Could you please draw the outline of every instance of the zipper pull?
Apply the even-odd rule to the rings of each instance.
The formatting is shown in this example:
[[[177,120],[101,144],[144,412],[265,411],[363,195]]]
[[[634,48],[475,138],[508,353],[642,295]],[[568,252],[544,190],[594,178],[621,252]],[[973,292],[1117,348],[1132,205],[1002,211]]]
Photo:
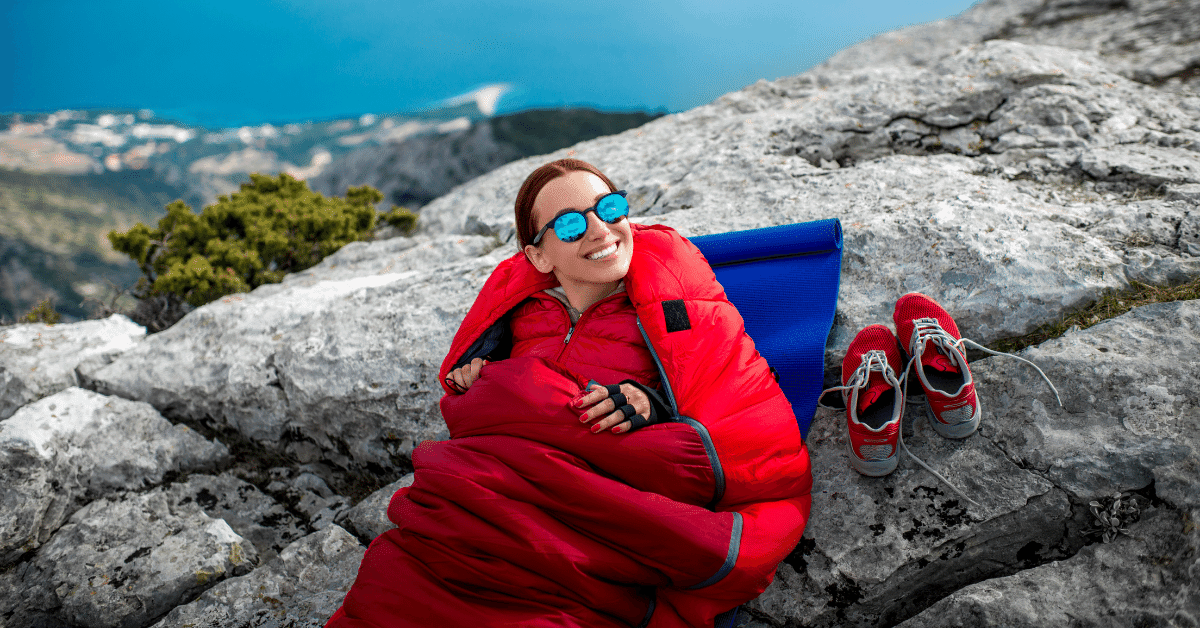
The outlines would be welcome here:
[[[574,325],[573,325],[569,328],[568,332],[565,337],[564,341],[564,345],[568,344],[572,336],[574,329]]]

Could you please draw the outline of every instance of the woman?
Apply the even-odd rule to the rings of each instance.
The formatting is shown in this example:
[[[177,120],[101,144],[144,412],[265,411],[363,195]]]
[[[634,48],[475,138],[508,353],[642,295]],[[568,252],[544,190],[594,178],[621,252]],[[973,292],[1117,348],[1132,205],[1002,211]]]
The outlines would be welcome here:
[[[700,253],[669,227],[631,225],[623,195],[597,168],[577,160],[559,160],[531,173],[516,197],[516,225],[521,252],[497,266],[459,329],[441,371],[446,392],[441,405],[452,440],[420,445],[414,453],[415,483],[394,496],[388,515],[399,526],[372,542],[356,581],[330,626],[712,626],[714,617],[758,595],[770,582],[778,563],[795,547],[809,514],[811,479],[807,452],[788,404]]]

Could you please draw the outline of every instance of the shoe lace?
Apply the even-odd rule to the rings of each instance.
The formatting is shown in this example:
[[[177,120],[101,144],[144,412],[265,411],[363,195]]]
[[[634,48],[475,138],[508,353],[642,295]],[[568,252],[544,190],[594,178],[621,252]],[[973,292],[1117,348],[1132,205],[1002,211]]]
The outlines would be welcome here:
[[[1008,353],[995,351],[967,338],[956,339],[943,329],[939,322],[934,318],[914,319],[914,337],[912,345],[912,354],[901,377],[904,383],[903,393],[907,402],[907,392],[909,377],[915,364],[918,377],[926,387],[930,387],[920,360],[929,345],[933,345],[949,358],[964,374],[964,381],[958,390],[950,395],[955,396],[974,380],[965,355],[964,347],[968,346],[992,355],[1011,357],[1027,364],[1034,368],[1053,392],[1060,407],[1062,403],[1059,393],[1051,381],[1037,365],[1027,359]],[[903,429],[899,440],[906,454],[963,498],[978,507],[978,503],[915,455],[909,450],[903,440]]]
[[[913,364],[920,364],[920,359],[929,345],[936,345],[964,374],[964,382],[959,390],[950,395],[955,396],[967,385],[973,381],[973,377],[967,365],[964,346],[968,346],[992,355],[1010,357],[1025,363],[1035,369],[1054,394],[1060,407],[1063,405],[1058,391],[1046,374],[1032,361],[1010,353],[995,351],[967,338],[956,339],[943,329],[936,318],[923,318],[914,320],[914,338],[911,345],[913,354],[905,367],[904,373],[901,378],[905,381],[905,391],[907,395],[907,383]],[[926,387],[930,386],[923,368],[916,368],[918,377]]]
[[[844,385],[831,387],[821,392],[821,397],[830,392],[839,391],[843,393],[843,399],[846,403],[848,408],[853,408],[853,413],[857,416],[858,393],[867,388],[871,373],[880,373],[886,382],[890,385],[900,394],[903,390],[900,381],[887,361],[886,353],[881,350],[872,350],[863,354],[860,364]],[[898,415],[894,411],[893,420]],[[850,392],[847,400],[847,392]],[[820,404],[824,407],[831,407]]]
[[[919,364],[924,351],[931,345],[942,351],[964,374],[964,382],[952,396],[959,394],[964,387],[973,381],[964,349],[968,346],[992,355],[1010,357],[1025,363],[1034,368],[1053,392],[1060,407],[1062,402],[1058,391],[1046,374],[1033,362],[1019,356],[990,349],[972,340],[964,338],[957,339],[946,332],[935,318],[914,319],[914,341],[911,345],[913,354],[905,366],[903,372],[898,378],[888,364],[885,353],[881,350],[873,350],[863,354],[861,363],[844,385],[831,387],[821,392],[822,399],[826,393],[837,391],[843,392],[843,398],[857,415],[858,392],[865,389],[872,372],[881,373],[885,381],[902,394],[906,402],[909,378],[914,364]],[[903,451],[919,465],[972,505],[982,508],[980,504],[910,451],[905,443],[902,425],[898,432],[898,441]],[[930,386],[923,369],[918,366],[916,373],[924,385]],[[826,404],[818,404],[829,409]]]
[[[898,434],[901,447],[907,455],[957,494],[970,503],[978,508],[982,508],[981,504],[977,502],[939,473],[910,451],[904,441],[903,434],[903,429],[900,429]],[[904,385],[907,386],[907,378]]]
[[[906,400],[908,367],[898,379],[887,361],[886,354],[881,350],[873,350],[863,354],[861,363],[844,385],[832,387],[822,392],[822,398],[827,392],[841,391],[848,408],[852,408],[857,417],[857,401],[859,391],[865,389],[872,372],[881,373],[885,381],[889,384]],[[966,500],[977,507],[982,507],[979,503],[972,499],[964,492],[910,451],[904,441],[902,425],[898,430],[898,442],[905,453],[922,467]],[[898,404],[892,418],[894,421],[904,410]],[[824,407],[831,407],[821,404]]]

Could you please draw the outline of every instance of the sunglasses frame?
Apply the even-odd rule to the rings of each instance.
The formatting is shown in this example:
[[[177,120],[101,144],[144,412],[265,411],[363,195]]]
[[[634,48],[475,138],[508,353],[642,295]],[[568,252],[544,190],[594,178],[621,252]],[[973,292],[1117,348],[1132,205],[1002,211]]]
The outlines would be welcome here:
[[[597,217],[608,224],[615,224],[623,218],[628,218],[629,214],[628,203],[626,199],[626,210],[625,214],[614,221],[610,222],[600,218],[597,209],[604,200],[610,196],[617,195],[625,200],[627,193],[624,189],[608,193],[598,199],[595,205],[590,208],[582,210],[566,209],[555,215],[537,234],[531,242],[532,245],[539,246],[546,232],[551,229],[557,220],[563,216],[571,214],[579,214],[583,217],[586,226],[587,217],[587,212],[596,213]],[[587,232],[586,227],[584,231],[578,238],[571,240],[559,240],[565,243],[575,242],[582,238]]]

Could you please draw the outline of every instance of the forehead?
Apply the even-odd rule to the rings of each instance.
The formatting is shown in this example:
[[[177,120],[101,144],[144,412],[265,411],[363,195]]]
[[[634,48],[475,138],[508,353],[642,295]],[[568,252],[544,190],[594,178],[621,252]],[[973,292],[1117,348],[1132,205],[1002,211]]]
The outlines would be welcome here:
[[[533,204],[533,212],[540,220],[547,220],[564,209],[585,209],[594,205],[598,198],[611,192],[605,182],[594,174],[586,171],[573,171],[548,182],[539,192]]]

